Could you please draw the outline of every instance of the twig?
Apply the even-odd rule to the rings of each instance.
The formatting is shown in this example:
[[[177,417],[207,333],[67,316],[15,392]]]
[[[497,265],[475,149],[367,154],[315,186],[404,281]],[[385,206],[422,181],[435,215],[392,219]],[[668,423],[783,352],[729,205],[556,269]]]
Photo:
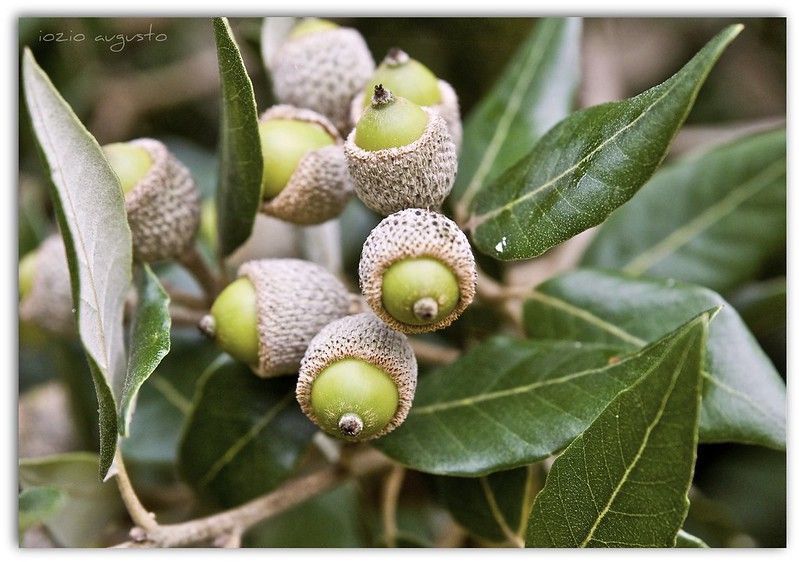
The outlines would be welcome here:
[[[240,548],[242,540],[243,530],[239,529],[234,529],[229,532],[218,537],[214,540],[213,545],[219,548]]]
[[[172,304],[169,309],[170,315],[172,319],[173,325],[182,326],[191,326],[196,327],[205,314],[206,312],[192,309],[188,309],[178,305]]]
[[[115,474],[120,494],[130,516],[135,525],[145,533],[155,529],[158,527],[154,514],[147,510],[140,501],[133,488],[122,457],[121,451],[118,447],[115,455],[114,464]],[[132,538],[136,539],[134,536],[137,532],[132,532]]]
[[[540,465],[536,463],[527,466],[527,473],[519,523],[517,530],[517,535],[524,536],[527,528],[531,511],[535,498],[542,488],[542,470]]]
[[[274,515],[282,512],[334,487],[351,477],[359,477],[388,468],[394,463],[372,448],[354,455],[345,465],[332,465],[313,473],[291,480],[276,490],[237,507],[214,515],[179,524],[158,525],[153,521],[149,529],[145,530],[141,524],[143,533],[133,539],[148,542],[155,546],[166,547],[176,547],[211,541],[235,531],[243,532],[254,525]]]
[[[187,308],[198,310],[207,310],[207,304],[205,299],[184,291],[172,287],[169,283],[163,282],[161,283],[168,294],[172,303]]]
[[[445,529],[436,540],[434,546],[436,548],[456,548],[461,546],[468,537],[468,533],[454,521],[449,521]]]
[[[514,532],[509,526],[503,513],[496,500],[494,493],[489,484],[487,477],[481,477],[479,481],[490,510],[496,522],[509,542],[514,546],[520,548],[524,548],[524,542],[521,537]]]
[[[204,290],[206,298],[207,305],[212,304],[220,289],[220,280],[211,270],[195,246],[193,246],[181,257],[180,262],[192,275]]]
[[[462,352],[459,349],[430,342],[415,338],[409,338],[409,342],[419,362],[440,365],[447,365],[457,360]]]
[[[385,482],[383,493],[382,509],[384,533],[384,539],[387,547],[392,548],[396,548],[397,544],[397,507],[400,493],[406,472],[404,467],[400,466],[395,466],[388,475]]]

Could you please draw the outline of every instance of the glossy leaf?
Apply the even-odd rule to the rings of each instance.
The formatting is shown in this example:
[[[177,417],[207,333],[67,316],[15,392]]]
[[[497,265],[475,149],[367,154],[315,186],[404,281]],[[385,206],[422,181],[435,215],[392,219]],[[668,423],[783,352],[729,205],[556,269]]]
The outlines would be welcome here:
[[[572,111],[580,76],[580,54],[581,22],[579,18],[546,18],[539,20],[525,42],[521,45],[497,82],[469,115],[464,124],[464,135],[458,172],[451,196],[467,209],[475,195],[528,153],[543,134]]]
[[[132,320],[131,327],[130,356],[120,405],[119,428],[120,434],[125,435],[129,428],[139,389],[169,352],[171,343],[170,333],[171,327],[171,318],[169,314],[169,297],[156,276],[147,264],[142,264],[136,271],[137,304]]]
[[[467,225],[472,232],[474,242],[482,252],[501,260],[515,260],[531,258],[605,220],[610,213],[630,199],[655,171],[665,156],[671,141],[691,109],[695,98],[706,77],[725,48],[740,31],[742,26],[733,24],[710,41],[689,63],[667,81],[627,100],[599,105],[575,113],[559,123],[536,144],[531,152],[476,197],[472,206],[472,216]]]
[[[123,305],[131,280],[132,246],[121,187],[96,140],[86,129],[37,63],[30,50],[25,49],[22,69],[25,98],[42,158],[50,180],[51,194],[60,230],[65,242],[80,339],[87,354],[100,409],[100,473],[103,478],[111,465],[117,442],[117,410],[115,398],[119,392],[125,376],[126,364],[123,334]]]
[[[526,547],[672,547],[690,506],[687,495],[692,479],[698,440],[699,405],[701,400],[702,368],[709,315],[704,313],[675,332],[657,365],[645,371],[637,382],[619,394],[584,432],[572,442],[553,464],[544,487],[535,500],[527,532]]]
[[[480,476],[500,470],[526,465],[546,457],[562,449],[586,428],[615,395],[638,379],[642,372],[659,364],[672,339],[668,337],[619,361],[617,346],[564,342],[520,341],[500,336],[478,346],[455,363],[420,379],[413,407],[403,426],[375,442],[375,446],[399,462],[420,471],[455,476]]]
[[[619,269],[629,274],[675,278],[705,286],[720,292],[729,290],[758,276],[770,260],[784,252],[786,240],[786,132],[782,129],[745,138],[696,157],[681,161],[658,172],[631,202],[616,213],[602,226],[583,259],[584,265]]]
[[[224,506],[237,505],[273,489],[290,476],[317,429],[301,412],[295,397],[296,378],[285,377],[272,379],[262,379],[253,374],[247,366],[223,357],[212,365],[203,375],[182,435],[179,451],[179,467],[183,476],[194,489]]]
[[[222,92],[219,155],[219,183],[216,196],[217,226],[221,254],[226,257],[247,240],[251,233],[260,202],[261,182],[263,164],[257,120],[257,108],[252,85],[227,18],[218,17],[213,20]]]
[[[60,545],[71,547],[101,546],[105,533],[113,530],[113,521],[120,519],[125,512],[115,481],[101,482],[96,477],[99,464],[97,454],[78,452],[45,457],[21,459],[19,463],[19,480],[23,491],[33,487],[52,486],[60,490],[63,494],[62,506],[57,512],[45,519],[45,525],[52,536]],[[123,531],[120,523],[119,531]]]
[[[688,533],[682,529],[677,533],[675,547],[680,548],[708,548],[708,545],[701,539]]]
[[[612,273],[592,270],[577,270],[541,284],[524,305],[524,325],[529,336],[548,340],[557,339],[619,346],[620,349],[633,350],[660,337],[703,310],[718,306],[723,307],[710,328],[700,430],[702,442],[738,441],[785,449],[785,384],[737,314],[720,296],[704,288],[672,281],[633,278]]]
[[[58,488],[53,486],[46,485],[44,486],[35,486],[27,488],[20,492],[18,501],[19,527],[19,535],[23,534],[26,530],[32,526],[43,522],[58,512],[64,505],[66,498],[65,494]]]

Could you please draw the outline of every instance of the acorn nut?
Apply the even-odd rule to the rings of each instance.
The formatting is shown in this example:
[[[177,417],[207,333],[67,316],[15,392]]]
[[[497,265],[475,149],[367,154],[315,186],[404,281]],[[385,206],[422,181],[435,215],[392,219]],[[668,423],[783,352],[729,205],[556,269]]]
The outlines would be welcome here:
[[[20,319],[38,326],[58,335],[73,335],[76,331],[71,285],[65,246],[60,234],[53,234],[44,240],[37,249],[23,256],[19,263],[19,283],[20,305],[19,309]]]
[[[275,95],[280,102],[314,110],[328,118],[340,131],[345,132],[349,129],[350,101],[364,86],[376,68],[374,62],[364,39],[356,30],[339,26],[332,22],[311,18],[302,21],[296,25],[287,39],[280,47],[271,63],[270,69]]]
[[[396,96],[382,86],[376,85],[370,106],[363,113],[356,127],[348,136],[344,146],[348,167],[356,194],[367,207],[385,216],[407,208],[438,208],[452,189],[457,169],[456,150],[443,119],[436,111]]]
[[[125,206],[132,237],[134,254],[137,259],[148,262],[179,258],[188,250],[193,243],[200,222],[200,194],[189,170],[172,155],[163,143],[153,139],[141,138],[130,142],[105,145],[103,149],[112,168],[119,178],[125,198]]]
[[[474,258],[467,238],[453,221],[441,214],[423,209],[407,209],[386,217],[371,232],[364,243],[359,266],[360,285],[365,299],[373,311],[393,329],[406,333],[418,333],[434,331],[446,327],[457,319],[474,298],[476,286],[476,271]]]
[[[238,271],[239,278],[222,291],[212,306],[209,314],[202,318],[198,328],[232,356],[249,365],[256,374],[265,378],[296,373],[303,355],[310,341],[323,326],[350,313],[353,301],[345,286],[334,276],[322,267],[307,261],[291,258],[254,260],[242,264]]]
[[[259,120],[259,131],[263,161],[262,196],[265,201],[261,209],[264,213],[289,222],[304,225],[320,224],[337,216],[342,212],[352,192],[351,182],[347,168],[342,146],[343,141],[331,122],[316,112],[287,105],[278,105],[267,110]]]
[[[304,413],[328,434],[348,441],[365,441],[383,436],[403,423],[411,406],[417,382],[417,361],[406,337],[390,328],[371,313],[367,312],[345,317],[328,324],[312,340],[302,360],[296,391],[298,401]]]
[[[374,87],[379,84],[390,90],[397,96],[403,97],[419,105],[436,110],[445,119],[450,134],[456,147],[460,147],[462,136],[462,125],[457,94],[449,83],[436,77],[430,69],[400,49],[392,48],[388,53],[379,66],[364,90],[353,99],[350,110],[350,119],[353,124],[357,123],[365,108],[369,105]]]

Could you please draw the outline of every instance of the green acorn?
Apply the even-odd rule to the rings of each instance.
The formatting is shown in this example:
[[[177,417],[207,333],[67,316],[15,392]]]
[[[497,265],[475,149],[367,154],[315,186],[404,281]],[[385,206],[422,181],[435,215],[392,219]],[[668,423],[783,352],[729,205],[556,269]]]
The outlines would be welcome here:
[[[361,313],[336,320],[323,328],[312,340],[302,360],[296,391],[298,401],[304,413],[328,434],[349,441],[365,441],[385,435],[403,423],[411,406],[417,382],[417,362],[406,337],[390,328],[371,313]]]
[[[422,209],[407,209],[388,216],[372,230],[364,244],[359,266],[360,285],[365,299],[375,314],[394,329],[406,333],[430,332],[447,326],[457,319],[474,298],[476,286],[476,270],[474,258],[467,238],[454,222],[442,214]]]
[[[345,132],[349,129],[349,106],[352,99],[364,86],[375,69],[374,61],[362,36],[354,29],[341,27],[327,20],[306,19],[299,23],[277,51],[270,63],[270,70],[276,98],[282,103],[311,109],[327,117],[340,131]]]
[[[173,156],[162,142],[152,139],[142,138],[130,142],[109,144],[103,148],[110,165],[119,178],[125,197],[125,205],[132,238],[135,258],[149,262],[180,258],[193,244],[200,220],[200,193],[188,169]]]
[[[32,323],[58,335],[73,335],[76,331],[69,271],[64,241],[59,234],[53,234],[44,240],[37,249],[24,256],[19,262],[19,293],[20,299],[19,312],[21,320]]]
[[[350,119],[353,124],[357,123],[365,108],[369,106],[374,87],[381,84],[398,96],[403,97],[421,106],[428,107],[438,112],[446,122],[450,134],[456,147],[460,147],[462,136],[462,125],[457,95],[451,85],[445,81],[438,79],[432,71],[420,62],[412,58],[402,50],[393,47],[388,53],[379,66],[364,90],[353,99],[350,111]]]
[[[337,216],[343,211],[352,191],[351,182],[344,157],[341,138],[336,129],[325,117],[311,110],[297,108],[287,105],[279,105],[271,108],[263,114],[259,121],[259,131],[264,164],[262,183],[262,193],[265,201],[261,209],[264,213],[292,223],[306,225],[319,224]]]
[[[383,215],[388,215],[403,209],[439,207],[452,189],[457,169],[456,150],[443,119],[435,110],[423,107],[403,98],[395,96],[388,90],[377,84],[370,105],[363,113],[356,127],[348,136],[344,146],[347,163],[356,194],[367,207]]]
[[[198,327],[233,357],[249,365],[256,374],[264,378],[296,373],[303,355],[310,341],[322,327],[333,320],[349,314],[353,305],[353,300],[346,288],[337,278],[319,265],[298,259],[262,259],[244,263],[238,270],[239,278],[223,290],[214,303],[209,314],[202,319]]]

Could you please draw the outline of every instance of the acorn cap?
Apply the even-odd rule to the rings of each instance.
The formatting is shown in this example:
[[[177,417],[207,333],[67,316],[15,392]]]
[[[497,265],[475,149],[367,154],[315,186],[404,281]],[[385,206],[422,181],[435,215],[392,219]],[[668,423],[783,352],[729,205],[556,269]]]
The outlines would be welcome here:
[[[286,40],[277,52],[270,69],[275,93],[280,102],[311,109],[325,115],[341,132],[349,129],[349,104],[354,95],[363,88],[375,70],[375,63],[362,36],[354,29],[341,27],[317,32]]]
[[[188,169],[173,156],[162,142],[143,137],[129,143],[143,148],[150,154],[152,165],[145,175],[125,197],[125,205],[132,236],[135,257],[143,261],[151,262],[180,257],[193,242],[200,222],[200,193]]]
[[[422,209],[407,209],[388,216],[375,227],[365,241],[359,265],[359,276],[362,293],[372,310],[393,329],[406,333],[418,333],[434,331],[446,327],[459,317],[474,298],[477,278],[474,258],[468,240],[457,224],[442,214]],[[431,324],[425,325],[413,325],[400,322],[389,314],[383,305],[382,296],[383,274],[393,264],[401,259],[428,257],[438,260],[450,269],[458,281],[459,301],[450,314]]]
[[[33,280],[29,293],[22,300],[19,311],[21,320],[35,324],[51,332],[62,335],[70,335],[76,333],[76,328],[70,278],[65,246],[62,237],[58,234],[53,234],[44,240],[36,251],[35,256]]]
[[[332,137],[336,144],[310,151],[303,156],[286,185],[277,196],[264,202],[260,210],[266,214],[295,224],[306,225],[319,224],[340,215],[347,203],[352,192],[352,185],[343,151],[343,140],[337,130],[330,121],[320,114],[314,111],[283,104],[272,107],[261,116],[260,123],[273,119],[284,119],[302,121],[319,125]]]
[[[415,356],[406,337],[390,328],[371,312],[367,312],[344,317],[328,324],[313,338],[302,360],[296,391],[297,399],[304,413],[319,426],[319,422],[311,407],[311,391],[315,379],[322,371],[336,361],[346,358],[360,359],[374,365],[386,373],[395,382],[399,396],[399,403],[393,418],[382,430],[368,439],[374,439],[386,434],[398,427],[406,418],[411,406],[416,387],[418,369]]]
[[[351,313],[353,299],[343,284],[323,267],[308,261],[288,258],[284,259],[265,259],[246,262],[238,270],[239,277],[245,276],[254,284],[256,295],[259,364],[255,368],[256,374],[266,378],[280,375],[296,373],[309,342],[323,326],[336,319]]]
[[[438,112],[447,124],[447,128],[458,152],[462,142],[462,124],[457,94],[449,83],[438,78],[438,84],[442,99],[440,103],[432,106],[423,106]],[[351,126],[355,126],[360,118],[364,110],[364,92],[360,92],[353,100],[350,106],[350,120]]]
[[[351,131],[345,142],[344,147],[348,167],[356,194],[367,207],[385,216],[406,208],[438,208],[452,189],[457,171],[457,154],[445,122],[437,112],[429,108],[422,108],[428,115],[427,127],[421,137],[405,146],[374,151],[363,150],[355,142],[355,130]]]

